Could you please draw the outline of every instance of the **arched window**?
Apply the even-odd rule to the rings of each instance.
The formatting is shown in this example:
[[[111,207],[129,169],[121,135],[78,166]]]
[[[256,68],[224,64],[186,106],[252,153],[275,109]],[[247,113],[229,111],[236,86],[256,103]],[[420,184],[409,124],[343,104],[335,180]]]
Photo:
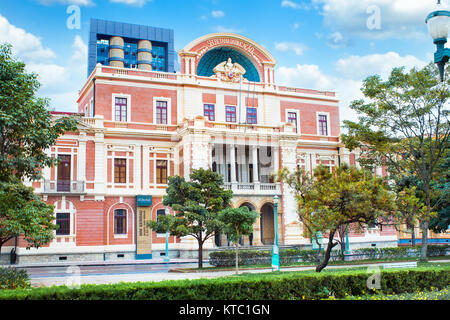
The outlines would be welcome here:
[[[118,209],[114,210],[114,234],[127,234],[127,213],[125,209]]]

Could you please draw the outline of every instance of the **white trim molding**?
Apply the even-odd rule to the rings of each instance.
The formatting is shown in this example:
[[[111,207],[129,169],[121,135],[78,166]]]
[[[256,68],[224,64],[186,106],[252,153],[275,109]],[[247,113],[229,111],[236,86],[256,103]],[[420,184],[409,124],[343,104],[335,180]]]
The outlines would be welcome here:
[[[126,98],[127,100],[127,118],[125,122],[131,122],[131,95],[127,94],[119,93],[113,93],[112,96],[112,113],[111,120],[115,122],[124,122],[122,121],[116,121],[115,116],[115,98]]]
[[[328,112],[318,112],[320,111],[316,112],[316,121],[317,135],[320,136],[325,136],[320,134],[319,119],[319,115],[325,115],[327,118],[327,133],[326,137],[331,136],[330,119],[330,113]]]
[[[171,98],[165,97],[153,97],[153,124],[158,125],[170,125],[172,124],[171,113]],[[167,103],[167,123],[165,124],[158,124],[156,120],[156,102],[158,101],[166,101]]]

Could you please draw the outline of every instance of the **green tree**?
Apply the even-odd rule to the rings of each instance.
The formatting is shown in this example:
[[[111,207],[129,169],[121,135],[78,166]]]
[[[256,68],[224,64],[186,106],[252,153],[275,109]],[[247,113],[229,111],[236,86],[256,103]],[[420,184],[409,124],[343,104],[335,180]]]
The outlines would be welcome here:
[[[239,208],[227,208],[219,213],[218,219],[223,223],[223,228],[222,230],[235,245],[236,250],[235,261],[236,270],[236,274],[238,274],[238,248],[240,239],[244,235],[251,235],[253,232],[253,226],[259,216],[259,213],[255,211],[250,211],[246,206]]]
[[[57,165],[57,160],[46,155],[45,150],[55,144],[58,137],[67,131],[76,131],[78,121],[77,117],[66,117],[54,118],[49,111],[49,103],[48,99],[37,98],[36,93],[40,86],[35,73],[29,74],[25,72],[25,64],[13,57],[11,44],[0,44],[0,51],[0,248],[7,241],[15,237],[23,236],[30,247],[38,247],[47,243],[53,238],[53,231],[56,227],[53,223],[54,218],[53,207],[46,204],[33,194],[33,189],[27,187],[21,182],[25,179],[36,180],[41,179],[41,171],[46,166]]]
[[[418,181],[426,207],[426,214],[422,216],[420,223],[422,231],[422,244],[421,259],[425,260],[427,255],[428,229],[438,201],[433,201],[433,182],[441,173],[437,170],[448,148],[450,130],[449,119],[448,101],[450,96],[449,81],[439,82],[437,69],[432,63],[425,67],[405,72],[405,68],[394,68],[387,81],[383,81],[379,75],[370,76],[363,82],[362,91],[367,100],[353,101],[350,107],[358,113],[358,122],[344,121],[344,126],[348,133],[342,135],[342,139],[348,149],[352,150],[358,147],[361,151],[360,164],[365,167],[386,166],[391,178],[398,180],[405,176],[413,175]]]
[[[38,196],[33,193],[33,188],[24,186],[20,181],[16,180],[15,182],[0,182],[0,253],[3,244],[15,237],[22,236],[27,243],[27,248],[33,247],[38,248],[52,240],[56,226],[53,222],[54,218],[54,206],[45,204]]]
[[[358,232],[362,232],[367,226],[376,224],[392,215],[396,208],[393,196],[388,190],[384,181],[380,177],[375,177],[368,171],[346,166],[338,167],[333,174],[325,166],[319,166],[314,169],[313,176],[308,175],[302,168],[293,173],[283,168],[278,174],[278,180],[286,183],[295,191],[298,202],[298,214],[303,225],[310,234],[316,234],[320,232],[329,239],[322,261],[315,266],[318,273],[327,266],[333,248],[340,243],[339,237],[335,238],[340,228],[351,227]]]
[[[412,246],[415,247],[415,232],[416,226],[418,221],[422,220],[427,213],[426,208],[421,198],[417,196],[417,190],[416,185],[412,187],[405,187],[400,190],[397,190],[396,195],[396,201],[397,209],[396,213],[392,217],[392,221],[397,231],[401,230],[411,234]],[[403,226],[405,226],[407,230],[403,230]]]
[[[25,72],[25,64],[13,57],[11,45],[1,43],[0,48],[0,181],[9,181],[12,177],[25,178],[32,180],[41,178],[41,168],[57,164],[57,159],[48,156],[44,151],[56,143],[57,138],[67,131],[73,131],[77,129],[78,117],[66,117],[54,118],[49,111],[49,100],[37,97],[36,94],[41,85],[37,79],[38,75],[33,73],[29,74]]]
[[[193,171],[190,175],[190,181],[186,181],[183,177],[178,176],[170,177],[166,191],[167,194],[163,197],[163,204],[172,208],[175,212],[175,216],[169,215],[160,217],[157,221],[151,221],[148,223],[149,227],[158,232],[164,232],[169,231],[171,235],[179,237],[190,236],[194,237],[198,243],[198,265],[201,269],[203,265],[203,245],[205,241],[212,237],[216,231],[222,229],[222,224],[218,217],[219,212],[228,207],[233,194],[231,190],[224,190],[223,185],[223,176],[208,169],[206,170],[201,168]]]
[[[450,150],[447,150],[447,154],[443,162],[439,165],[438,170],[441,174],[439,174],[435,182],[432,187],[434,191],[433,194],[438,196],[435,197],[435,201],[437,216],[431,219],[430,224],[430,230],[431,230],[437,233],[446,232],[450,225]]]

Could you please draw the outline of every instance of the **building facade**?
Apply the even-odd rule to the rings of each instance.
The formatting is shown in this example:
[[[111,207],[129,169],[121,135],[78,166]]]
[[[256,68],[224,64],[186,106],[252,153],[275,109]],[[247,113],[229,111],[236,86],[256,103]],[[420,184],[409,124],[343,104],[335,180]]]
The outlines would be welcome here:
[[[340,130],[338,100],[334,92],[278,86],[273,72],[277,62],[267,50],[252,40],[237,34],[223,33],[209,34],[194,40],[179,51],[181,72],[172,73],[173,32],[169,36],[165,52],[167,69],[160,71],[150,48],[156,48],[151,37],[124,37],[123,33],[113,34],[114,28],[100,30],[98,21],[91,36],[89,59],[96,62],[79,93],[78,112],[84,114],[77,132],[66,132],[47,153],[60,160],[60,165],[43,170],[44,180],[31,183],[47,203],[55,205],[55,221],[59,226],[54,239],[49,245],[38,249],[25,250],[21,240],[16,250],[20,263],[44,261],[134,259],[160,257],[164,252],[165,234],[158,234],[146,228],[146,221],[173,212],[162,204],[169,176],[178,175],[188,178],[193,169],[209,168],[224,175],[225,188],[233,190],[232,207],[246,206],[261,213],[252,236],[244,238],[242,244],[248,246],[270,246],[274,240],[274,218],[278,219],[279,244],[311,247],[311,239],[304,237],[303,228],[298,218],[294,194],[287,185],[274,181],[271,175],[283,166],[294,171],[298,166],[310,171],[320,164],[328,166],[332,170],[342,162],[355,166],[358,155],[343,148],[339,140]],[[397,232],[391,227],[367,229],[363,234],[349,233],[350,247],[397,246]],[[191,257],[197,254],[197,243],[191,236],[179,239],[169,236],[170,256]],[[127,42],[137,44],[135,65],[126,68],[121,51]],[[209,251],[228,245],[225,236],[217,235],[203,246]],[[278,215],[274,216],[274,195],[279,196]],[[102,57],[101,49],[108,50],[108,60]],[[374,171],[378,175],[385,174],[381,168]],[[162,38],[157,38],[157,44],[161,46]],[[109,41],[106,48],[106,35]]]

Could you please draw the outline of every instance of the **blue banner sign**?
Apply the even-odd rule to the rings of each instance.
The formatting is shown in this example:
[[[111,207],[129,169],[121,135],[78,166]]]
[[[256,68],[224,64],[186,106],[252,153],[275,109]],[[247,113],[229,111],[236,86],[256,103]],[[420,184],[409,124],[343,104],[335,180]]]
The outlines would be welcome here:
[[[137,198],[137,207],[145,207],[152,206],[152,196],[148,195],[138,195]]]

